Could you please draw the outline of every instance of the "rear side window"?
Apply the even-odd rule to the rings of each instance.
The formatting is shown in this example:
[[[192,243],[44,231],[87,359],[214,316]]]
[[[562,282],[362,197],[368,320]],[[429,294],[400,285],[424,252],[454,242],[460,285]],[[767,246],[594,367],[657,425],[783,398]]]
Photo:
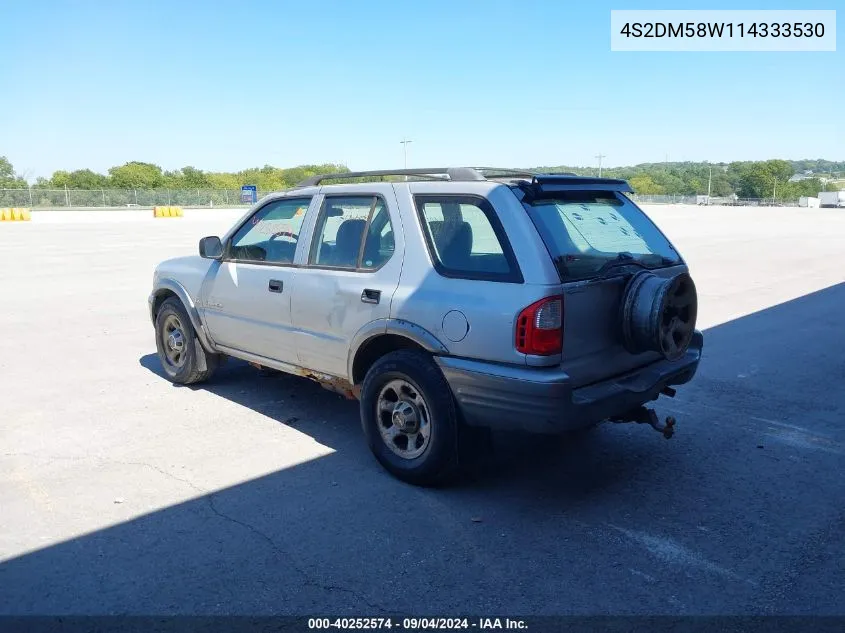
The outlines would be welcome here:
[[[499,220],[491,204],[484,198],[473,196],[435,195],[416,195],[415,203],[425,235],[428,248],[436,270],[447,277],[521,283],[523,279],[512,251]]]
[[[363,254],[361,262],[361,268],[367,270],[374,270],[379,268],[390,259],[395,250],[395,244],[392,226],[387,208],[380,199],[376,206],[365,237]]]
[[[657,268],[678,263],[681,259],[669,242],[645,214],[626,197],[610,192],[577,191],[557,194],[553,197],[536,199],[524,205],[565,280],[593,277],[609,262],[622,258],[634,260],[648,268]]]
[[[327,196],[319,217],[308,263],[315,266],[363,270],[376,270],[389,260],[395,249],[392,227],[388,209],[383,199],[376,196]]]

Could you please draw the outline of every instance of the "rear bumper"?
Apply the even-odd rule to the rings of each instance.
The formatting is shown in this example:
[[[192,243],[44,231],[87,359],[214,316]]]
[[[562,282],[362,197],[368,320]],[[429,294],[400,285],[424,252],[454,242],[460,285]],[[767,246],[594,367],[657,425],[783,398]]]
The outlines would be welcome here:
[[[558,368],[543,368],[508,366],[443,356],[435,358],[450,385],[464,419],[469,425],[514,430],[523,430],[538,433],[558,433],[585,427],[630,410],[657,398],[665,387],[687,383],[694,377],[700,361],[703,345],[703,334],[697,330],[684,357],[676,361],[660,361],[607,381],[573,389],[569,375]]]

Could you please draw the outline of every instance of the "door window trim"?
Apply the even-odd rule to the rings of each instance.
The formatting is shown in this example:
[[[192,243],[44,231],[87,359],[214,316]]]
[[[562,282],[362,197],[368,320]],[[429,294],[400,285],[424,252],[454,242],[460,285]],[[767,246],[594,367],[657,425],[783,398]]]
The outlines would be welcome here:
[[[395,243],[396,243],[394,230],[394,249],[388,258],[375,268],[363,268],[362,263],[365,244],[368,232],[379,200],[383,203],[392,231],[394,224],[390,212],[390,207],[385,197],[381,193],[357,192],[346,193],[324,194],[323,199],[314,224],[308,254],[304,263],[299,267],[310,269],[333,271],[340,271],[371,274],[377,272],[393,259],[396,252]],[[311,260],[315,253],[318,241],[322,239],[322,232],[325,227],[320,225],[329,200],[340,198],[372,198],[372,200],[365,225],[362,234],[355,266],[334,266],[323,264],[312,264]]]
[[[443,277],[468,280],[486,281],[521,284],[525,281],[510,242],[492,203],[486,197],[475,194],[454,194],[418,193],[413,195],[414,208],[421,226],[430,260],[437,273]],[[468,201],[478,207],[485,216],[490,224],[498,241],[509,268],[508,272],[465,271],[444,266],[437,255],[430,227],[426,219],[423,206],[427,202],[455,202],[460,205],[462,201]]]
[[[299,264],[295,263],[296,255],[299,246],[297,241],[297,247],[294,253],[294,260],[291,262],[271,262],[247,259],[238,259],[231,256],[232,245],[234,238],[242,228],[250,222],[255,216],[263,211],[269,206],[275,203],[298,200],[307,201],[307,205],[304,219],[301,226],[305,227],[308,211],[313,203],[314,195],[307,196],[282,196],[271,199],[259,207],[231,230],[229,238],[225,241],[223,255],[220,261],[224,262],[240,264],[250,264],[262,266],[268,266],[290,268],[300,268]]]

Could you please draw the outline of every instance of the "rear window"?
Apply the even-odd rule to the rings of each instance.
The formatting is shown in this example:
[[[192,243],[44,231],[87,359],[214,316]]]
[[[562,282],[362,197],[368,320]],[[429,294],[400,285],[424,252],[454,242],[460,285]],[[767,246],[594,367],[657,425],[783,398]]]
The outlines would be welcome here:
[[[591,278],[610,262],[618,260],[633,260],[645,267],[656,268],[676,264],[681,259],[669,242],[645,214],[626,197],[610,192],[591,192],[580,191],[555,194],[554,198],[541,198],[523,204],[555,261],[563,279]]]

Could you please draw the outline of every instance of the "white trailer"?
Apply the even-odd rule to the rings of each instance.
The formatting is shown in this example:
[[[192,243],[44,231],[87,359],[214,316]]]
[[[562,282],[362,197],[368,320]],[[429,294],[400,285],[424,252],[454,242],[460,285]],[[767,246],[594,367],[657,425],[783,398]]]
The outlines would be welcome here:
[[[805,196],[799,198],[799,207],[814,208],[819,208],[820,204],[820,200],[816,197],[811,197]]]
[[[833,191],[829,192],[820,192],[818,196],[820,203],[820,207],[827,208],[845,207],[845,191]]]

